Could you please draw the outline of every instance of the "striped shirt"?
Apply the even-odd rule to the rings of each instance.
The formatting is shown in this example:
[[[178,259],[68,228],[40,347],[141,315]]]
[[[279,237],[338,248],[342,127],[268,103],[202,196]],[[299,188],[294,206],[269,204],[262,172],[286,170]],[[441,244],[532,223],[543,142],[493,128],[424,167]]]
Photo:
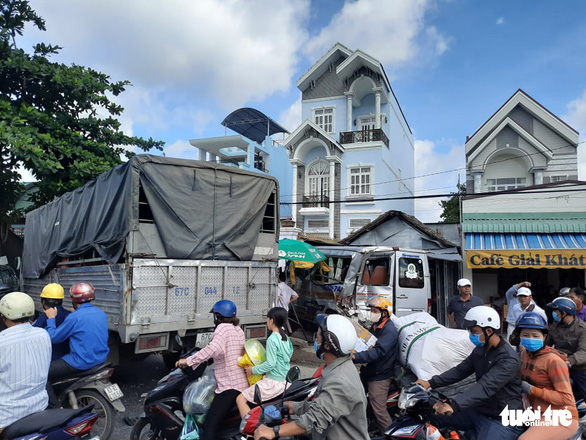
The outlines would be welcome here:
[[[571,413],[574,420],[578,419],[577,411],[570,381],[569,371],[565,361],[561,357],[556,350],[550,347],[546,347],[531,355],[526,349],[521,353],[521,374],[523,380],[533,385],[529,399],[531,405],[534,410],[540,407],[542,413],[551,405],[551,410],[565,409],[567,408]]]
[[[245,338],[243,330],[239,327],[228,323],[218,324],[211,341],[208,345],[193,355],[186,359],[188,365],[195,369],[202,363],[212,358],[214,361],[216,381],[218,386],[215,392],[218,394],[231,389],[243,391],[249,387],[245,370],[237,365],[238,358],[243,355]]]
[[[48,396],[46,390],[46,385],[51,358],[51,343],[48,333],[43,329],[34,327],[29,323],[15,325],[0,332],[0,428],[4,428],[24,417],[43,410],[48,406]]]

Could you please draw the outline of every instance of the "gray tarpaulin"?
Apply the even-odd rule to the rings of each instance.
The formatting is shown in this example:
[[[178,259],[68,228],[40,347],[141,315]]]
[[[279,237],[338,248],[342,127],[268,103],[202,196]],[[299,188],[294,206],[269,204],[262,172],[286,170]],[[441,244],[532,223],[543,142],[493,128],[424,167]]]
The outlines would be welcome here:
[[[268,200],[272,192],[277,190],[278,184],[274,178],[212,163],[145,155],[138,155],[85,185],[27,214],[23,258],[24,277],[40,277],[56,263],[57,259],[74,257],[94,248],[103,259],[115,264],[122,256],[129,231],[138,229],[139,221],[139,185],[143,187],[144,195],[152,213],[156,227],[164,245],[167,258],[246,260],[252,258]]]

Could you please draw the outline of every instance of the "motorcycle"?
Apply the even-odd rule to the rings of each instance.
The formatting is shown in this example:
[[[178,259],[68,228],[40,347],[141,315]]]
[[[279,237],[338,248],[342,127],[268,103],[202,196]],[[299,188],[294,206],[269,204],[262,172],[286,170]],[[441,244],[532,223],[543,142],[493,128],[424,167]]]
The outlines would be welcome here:
[[[61,377],[51,384],[61,405],[65,408],[76,409],[83,406],[94,405],[94,411],[98,416],[94,429],[101,440],[108,440],[113,432],[115,412],[124,412],[125,408],[120,399],[124,396],[118,385],[111,383],[109,379],[114,371],[106,362],[88,370],[80,372],[73,376]]]
[[[93,406],[89,406],[79,409],[50,409],[30,415],[19,420],[6,427],[0,435],[0,439],[5,440],[33,440],[37,439],[50,440],[66,440],[70,439],[93,440],[99,440],[98,436],[91,433],[92,429],[98,418],[98,414],[92,412]]]

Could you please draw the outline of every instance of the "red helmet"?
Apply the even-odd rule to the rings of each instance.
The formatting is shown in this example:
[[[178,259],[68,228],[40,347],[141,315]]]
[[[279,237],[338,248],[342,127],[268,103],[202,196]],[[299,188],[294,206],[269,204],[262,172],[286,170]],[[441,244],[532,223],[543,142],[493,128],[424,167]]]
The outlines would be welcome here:
[[[73,303],[81,304],[84,303],[89,302],[95,299],[94,287],[89,283],[84,282],[80,282],[72,286],[69,291],[69,294]]]

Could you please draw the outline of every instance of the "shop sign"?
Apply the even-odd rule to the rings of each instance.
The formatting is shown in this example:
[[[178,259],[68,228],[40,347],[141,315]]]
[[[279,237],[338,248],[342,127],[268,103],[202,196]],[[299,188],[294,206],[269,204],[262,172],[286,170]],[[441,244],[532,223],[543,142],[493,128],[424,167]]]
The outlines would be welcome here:
[[[586,249],[561,250],[553,249],[536,249],[526,250],[520,249],[518,250],[466,250],[466,256],[468,268],[476,269],[491,268],[547,268],[552,269],[557,268],[572,269],[570,268],[586,269]]]

